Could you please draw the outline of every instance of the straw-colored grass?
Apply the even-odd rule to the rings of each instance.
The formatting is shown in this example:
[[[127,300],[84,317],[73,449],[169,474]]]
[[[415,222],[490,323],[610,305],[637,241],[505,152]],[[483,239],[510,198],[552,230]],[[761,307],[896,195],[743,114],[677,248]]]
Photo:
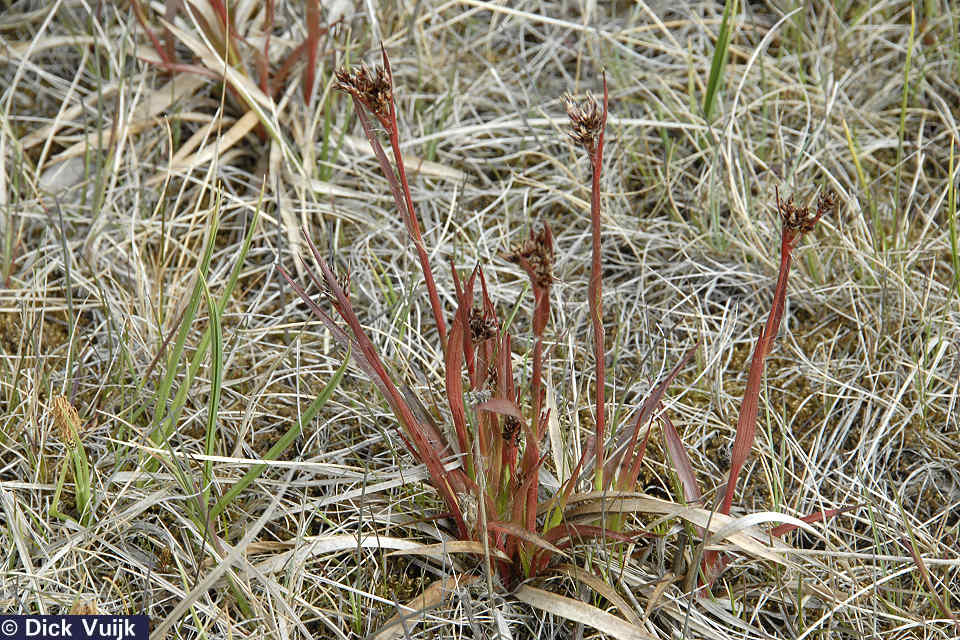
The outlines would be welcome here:
[[[714,63],[723,3],[531,2],[324,2],[320,22],[343,21],[320,41],[313,91],[305,97],[301,56],[273,95],[261,90],[254,60],[222,55],[199,21],[180,11],[172,25],[180,67],[165,66],[128,3],[16,2],[0,18],[0,612],[60,613],[90,602],[103,614],[146,613],[166,637],[363,638],[377,634],[398,613],[406,618],[375,637],[593,638],[608,621],[583,614],[599,607],[618,620],[620,638],[951,638],[960,635],[960,250],[957,214],[960,54],[956,3],[732,2],[725,66]],[[679,518],[631,514],[631,526],[658,534],[631,546],[593,542],[571,547],[570,565],[512,592],[478,572],[476,555],[409,553],[451,539],[440,498],[397,437],[393,414],[360,369],[343,365],[344,354],[279,275],[277,260],[306,285],[302,224],[330,263],[351,274],[351,299],[383,359],[424,400],[443,397],[443,359],[418,261],[347,98],[332,91],[340,63],[378,62],[380,39],[391,57],[406,164],[439,292],[453,292],[449,259],[465,270],[482,261],[496,305],[525,319],[531,312],[523,271],[497,256],[544,220],[553,226],[556,258],[546,369],[563,443],[545,442],[544,485],[569,473],[594,425],[592,342],[587,297],[591,250],[589,166],[567,137],[563,93],[598,93],[604,69],[610,90],[603,187],[603,292],[608,430],[620,425],[698,338],[703,344],[664,397],[709,509],[720,504],[752,349],[774,293],[780,235],[773,190],[809,204],[819,188],[837,190],[840,205],[795,250],[783,322],[766,365],[755,441],[737,486],[731,516],[760,529],[819,512],[857,507],[783,537],[785,565],[736,550],[707,597],[697,588],[698,528]],[[684,494],[656,422],[637,490],[679,504]],[[305,3],[277,0],[269,48],[275,70],[309,34]],[[237,2],[234,26],[248,53],[265,47],[262,3]],[[160,3],[142,3],[150,29],[163,37]],[[515,368],[528,366],[533,339],[517,339]]]

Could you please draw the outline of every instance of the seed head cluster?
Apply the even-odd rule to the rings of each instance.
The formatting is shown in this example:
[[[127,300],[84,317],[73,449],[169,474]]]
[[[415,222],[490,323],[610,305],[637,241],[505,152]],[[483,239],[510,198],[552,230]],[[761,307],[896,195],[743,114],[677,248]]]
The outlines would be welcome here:
[[[484,385],[488,385],[494,389],[497,382],[498,375],[497,364],[496,362],[490,362],[486,369],[486,376],[484,381]]]
[[[342,68],[336,72],[337,83],[336,89],[350,94],[377,118],[384,126],[388,126],[390,115],[390,109],[393,99],[391,82],[383,67],[378,66],[372,71],[366,64],[354,69]]]
[[[597,148],[603,129],[603,112],[596,99],[590,94],[582,101],[578,102],[572,95],[566,94],[563,99],[568,116],[571,122],[571,129],[569,134],[574,143],[583,147],[592,158]]]
[[[521,422],[516,417],[507,415],[509,416],[504,416],[503,422],[502,437],[504,442],[518,446],[520,441],[522,426]]]
[[[480,309],[475,308],[471,310],[469,325],[471,334],[471,338],[474,344],[479,343],[496,336],[499,329],[499,325],[496,318],[485,313]]]
[[[838,202],[838,195],[834,190],[830,189],[819,195],[817,202],[817,219],[825,215],[829,216],[833,214]]]
[[[333,266],[333,272],[339,287],[343,292],[344,296],[349,300],[350,296],[351,283],[350,272],[346,270],[340,270]],[[331,289],[322,279],[319,283],[324,296],[336,306],[340,304]]]
[[[551,231],[549,225],[544,225],[540,232],[536,234],[531,228],[530,235],[525,241],[514,246],[507,252],[501,254],[503,258],[510,262],[518,264],[527,272],[534,286],[543,289],[548,289],[553,282],[553,273],[554,251]]]
[[[785,227],[796,233],[802,234],[811,231],[822,216],[831,214],[836,207],[838,196],[833,190],[822,192],[818,198],[816,209],[812,210],[808,207],[801,207],[795,205],[792,197],[785,201],[781,200],[778,192],[776,198],[777,208]]]

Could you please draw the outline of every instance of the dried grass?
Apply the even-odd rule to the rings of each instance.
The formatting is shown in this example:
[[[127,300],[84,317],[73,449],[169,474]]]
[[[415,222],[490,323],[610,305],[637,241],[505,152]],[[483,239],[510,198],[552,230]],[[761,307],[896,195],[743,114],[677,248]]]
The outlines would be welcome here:
[[[469,567],[464,555],[386,557],[401,546],[443,543],[447,523],[434,519],[439,500],[394,435],[391,415],[360,371],[350,367],[337,390],[279,461],[264,456],[297,423],[340,366],[342,354],[280,278],[274,262],[300,253],[299,225],[352,274],[352,297],[382,357],[423,398],[437,397],[444,384],[424,288],[400,219],[388,219],[390,191],[351,117],[350,101],[333,96],[334,61],[376,62],[380,37],[391,55],[411,189],[433,265],[485,263],[493,301],[511,310],[526,283],[520,269],[495,257],[545,219],[555,230],[554,335],[545,335],[546,378],[565,442],[547,459],[541,481],[562,480],[579,458],[593,425],[590,315],[582,296],[590,277],[589,170],[565,135],[564,92],[599,94],[602,68],[610,86],[602,224],[608,406],[635,409],[698,338],[704,347],[663,398],[708,505],[722,496],[752,346],[773,292],[779,222],[772,195],[820,184],[838,191],[841,206],[796,248],[783,321],[761,385],[756,436],[732,503],[732,517],[770,513],[797,518],[863,505],[786,535],[788,565],[736,554],[709,598],[694,598],[698,526],[717,531],[721,523],[632,515],[629,526],[663,535],[633,545],[574,546],[572,563],[593,568],[631,605],[650,637],[954,638],[960,567],[960,424],[960,286],[956,273],[957,9],[945,0],[926,3],[913,18],[907,3],[808,3],[789,16],[762,3],[744,3],[733,17],[729,55],[709,124],[700,115],[724,7],[696,2],[676,11],[626,3],[460,2],[351,5],[328,50],[320,49],[312,94],[303,99],[299,67],[269,108],[228,95],[209,77],[163,74],[150,63],[151,43],[125,5],[61,2],[33,9],[16,2],[0,18],[0,529],[3,535],[0,611],[60,613],[83,601],[108,614],[146,612],[175,637],[364,638],[430,587]],[[522,603],[482,580],[436,601],[405,628],[408,637],[579,637],[579,624]],[[213,456],[206,451],[214,373],[202,338],[211,318],[202,297],[184,335],[183,355],[169,364],[207,246],[211,261],[205,277],[213,303],[221,304],[222,374]],[[642,490],[677,503],[689,481],[673,474],[672,449],[655,426],[640,473]],[[279,62],[308,35],[303,3],[277,1],[270,50]],[[61,395],[78,411],[89,475],[85,493],[76,488],[75,452],[57,436],[53,405]],[[266,469],[206,527],[195,516],[208,461],[217,497],[261,463]],[[531,586],[631,617],[566,573]],[[231,296],[223,295],[256,211],[261,213]],[[154,443],[149,433],[171,415],[169,440]],[[454,290],[448,274],[437,268],[438,291]],[[244,33],[261,45],[255,14]],[[90,496],[89,516],[78,510],[77,496]],[[196,28],[181,16],[175,26],[189,34]]]

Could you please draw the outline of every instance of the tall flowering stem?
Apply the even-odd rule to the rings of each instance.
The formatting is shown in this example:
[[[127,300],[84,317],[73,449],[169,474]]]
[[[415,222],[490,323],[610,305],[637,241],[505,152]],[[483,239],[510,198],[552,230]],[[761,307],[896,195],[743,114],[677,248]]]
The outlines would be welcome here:
[[[442,344],[446,346],[446,326],[439,297],[422,236],[419,220],[414,207],[400,147],[395,103],[393,97],[393,78],[388,56],[381,44],[383,66],[372,71],[364,66],[354,70],[342,69],[337,72],[337,88],[351,95],[355,101],[356,111],[369,141],[389,183],[398,208],[401,212],[405,226],[414,245],[427,288],[432,311]],[[394,158],[396,175],[391,167],[376,136],[364,112],[364,108],[372,114],[386,131]]]
[[[833,191],[824,192],[818,199],[816,210],[812,211],[807,207],[797,207],[791,198],[786,201],[781,201],[778,188],[776,194],[776,207],[781,218],[781,256],[779,272],[772,305],[766,322],[756,342],[748,375],[748,379],[740,409],[731,459],[729,475],[720,509],[722,514],[729,514],[736,489],[738,477],[752,448],[755,435],[759,401],[759,394],[765,362],[779,329],[785,305],[786,291],[793,252],[803,234],[811,231],[822,216],[831,213],[836,208],[837,196]],[[711,584],[722,572],[729,558],[716,551],[705,551],[701,565],[701,569],[707,585]]]
[[[758,338],[753,354],[744,396],[740,410],[726,489],[720,511],[725,514],[729,514],[739,475],[752,447],[754,439],[758,412],[759,394],[765,359],[769,353],[778,332],[784,309],[787,285],[793,250],[803,235],[813,229],[822,216],[831,212],[836,208],[837,196],[831,191],[820,194],[815,211],[794,205],[793,198],[783,202],[776,191],[776,206],[781,218],[781,257],[778,279],[775,290],[773,303],[765,325]]]
[[[603,79],[603,111],[592,96],[578,104],[570,95],[565,96],[566,107],[571,123],[570,138],[587,151],[592,170],[591,199],[592,264],[588,293],[590,313],[593,331],[596,385],[596,439],[595,490],[601,490],[603,481],[606,421],[605,408],[605,362],[604,349],[605,335],[602,320],[601,225],[600,181],[602,173],[604,138],[604,133],[608,110],[608,93],[605,73]]]
[[[533,374],[531,380],[531,400],[533,404],[533,425],[537,425],[540,420],[543,404],[542,370],[543,360],[543,336],[550,313],[550,294],[553,277],[554,250],[551,227],[546,223],[540,232],[536,233],[531,230],[528,238],[523,242],[502,253],[501,257],[520,266],[529,275],[534,296],[534,309],[532,326],[535,339],[533,363]]]
[[[414,243],[425,279],[431,306],[442,344],[446,342],[446,331],[442,309],[435,282],[430,269],[428,258],[424,245],[418,219],[414,209],[410,190],[400,149],[398,128],[395,103],[391,100],[389,106],[389,124],[387,130],[398,173],[402,187],[408,213],[408,229]],[[385,50],[381,44],[382,59],[389,83],[393,87],[393,79],[391,67]]]
[[[530,530],[535,529],[539,487],[535,473],[542,462],[538,444],[543,439],[548,417],[543,413],[544,391],[542,380],[543,374],[543,336],[550,314],[550,293],[553,280],[554,251],[551,227],[546,223],[540,232],[536,233],[531,229],[527,240],[500,255],[505,259],[521,266],[530,278],[534,295],[533,330],[535,339],[530,388],[532,408],[531,421],[523,454],[522,466],[528,483],[525,487],[526,496],[525,503],[517,503],[518,518],[522,517],[524,526]]]

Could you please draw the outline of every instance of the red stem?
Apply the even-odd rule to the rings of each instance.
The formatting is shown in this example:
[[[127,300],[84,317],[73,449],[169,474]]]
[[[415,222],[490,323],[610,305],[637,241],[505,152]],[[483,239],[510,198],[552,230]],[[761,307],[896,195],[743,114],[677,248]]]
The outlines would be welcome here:
[[[498,385],[498,392],[500,397],[516,400],[517,394],[514,387],[511,355],[512,351],[512,341],[510,333],[506,333],[499,339],[500,345],[497,355]],[[504,442],[502,452],[502,468],[508,471],[509,475],[506,481],[511,482],[516,481],[517,457],[517,445],[515,436]],[[506,418],[501,418],[502,423],[506,424]]]
[[[607,116],[608,96],[606,80],[604,74],[603,83],[604,93],[602,123],[595,150],[591,157],[592,169],[591,223],[592,241],[592,267],[588,293],[594,340],[594,353],[596,373],[596,470],[595,489],[600,489],[603,475],[606,425],[605,414],[605,367],[604,348],[605,336],[602,321],[602,277],[601,256],[600,183],[603,159],[604,133]]]
[[[414,243],[427,288],[432,310],[442,345],[446,345],[446,327],[443,317],[443,312],[423,241],[419,223],[413,204],[411,194],[399,145],[399,135],[395,103],[391,98],[390,103],[390,125],[387,129],[408,213],[407,220],[408,231]],[[381,44],[384,67],[391,87],[393,87],[392,71],[385,50]]]
[[[468,532],[454,490],[454,484],[462,484],[463,476],[455,477],[443,467],[439,454],[428,438],[424,426],[415,417],[412,411],[389,376],[372,343],[364,331],[352,306],[328,265],[319,254],[312,242],[308,242],[311,250],[319,265],[327,287],[333,296],[336,309],[349,327],[365,360],[381,383],[390,403],[399,414],[399,418],[406,427],[407,433],[413,445],[412,451],[427,467],[434,484],[450,508],[457,525],[460,537],[466,539]]]
[[[543,341],[542,336],[537,335],[535,339],[531,385],[531,393],[533,406],[533,410],[531,418],[531,423],[534,428],[533,431],[539,438],[540,435],[537,426],[539,424],[542,411],[543,391],[542,385],[543,357]]]
[[[449,347],[446,351],[444,365],[447,396],[460,450],[465,456],[465,466],[470,476],[475,477],[475,465],[478,461],[473,460],[473,448],[467,432],[466,413],[463,400],[462,358],[465,350],[465,338],[468,331],[469,315],[473,297],[473,289],[478,269],[475,270],[465,285],[451,329]]]
[[[147,23],[147,19],[140,0],[132,0],[131,5],[138,21],[146,33],[162,62],[162,67],[168,67],[174,64],[173,59],[168,49],[160,44],[159,40]]]
[[[764,361],[778,331],[784,308],[792,252],[797,234],[784,226],[781,235],[781,263],[773,303],[764,328],[757,340],[748,376],[748,380],[740,410],[733,449],[731,456],[731,463],[727,485],[720,512],[724,514],[729,514],[739,475],[752,447],[754,439],[758,412],[759,394],[764,366]]]
[[[314,82],[320,30],[320,9],[318,0],[307,0],[306,7],[307,37],[305,42],[306,46],[306,62],[303,73],[303,86],[305,102],[309,100],[312,93]],[[272,1],[267,4],[272,11]],[[272,23],[272,12],[270,15]]]

